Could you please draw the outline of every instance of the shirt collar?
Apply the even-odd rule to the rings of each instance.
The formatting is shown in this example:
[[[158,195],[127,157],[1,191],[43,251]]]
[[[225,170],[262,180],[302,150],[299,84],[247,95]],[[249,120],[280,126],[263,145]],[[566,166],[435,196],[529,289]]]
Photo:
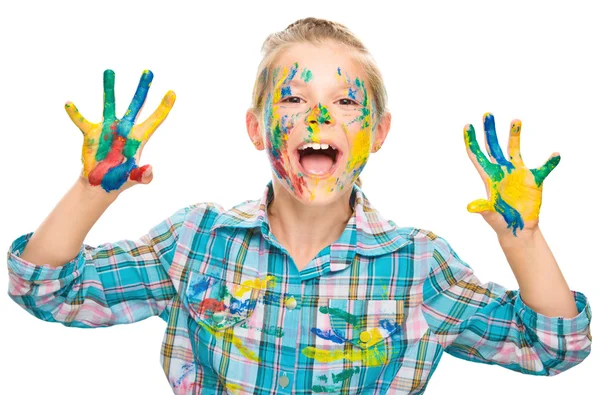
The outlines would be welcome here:
[[[348,264],[342,264],[343,267],[337,267],[333,256],[336,249],[342,249],[346,251],[355,249],[356,253],[365,256],[377,256],[395,251],[411,243],[393,221],[385,219],[370,203],[364,194],[361,188],[354,184],[349,203],[354,209],[354,214],[350,219],[340,239],[332,245],[332,255],[331,270],[341,270]],[[259,227],[264,237],[269,238],[270,233],[267,215],[267,207],[274,197],[272,180],[267,184],[261,199],[247,201],[219,214],[211,228],[211,232],[221,228],[252,228]],[[338,262],[347,262],[347,258]]]

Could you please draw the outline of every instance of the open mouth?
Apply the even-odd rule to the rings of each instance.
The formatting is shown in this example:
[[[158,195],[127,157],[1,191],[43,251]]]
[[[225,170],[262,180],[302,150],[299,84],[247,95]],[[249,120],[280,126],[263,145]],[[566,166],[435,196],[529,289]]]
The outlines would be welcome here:
[[[309,143],[301,145],[297,150],[296,156],[299,166],[304,174],[314,177],[327,177],[334,173],[341,156],[341,151],[335,147],[328,144]]]

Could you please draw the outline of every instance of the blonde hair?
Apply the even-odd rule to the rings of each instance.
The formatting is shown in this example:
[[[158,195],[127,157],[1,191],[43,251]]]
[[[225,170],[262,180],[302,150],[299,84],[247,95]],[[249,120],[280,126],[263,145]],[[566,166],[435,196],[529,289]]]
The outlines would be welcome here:
[[[326,41],[333,41],[352,50],[353,57],[365,71],[368,84],[373,92],[375,126],[387,110],[387,95],[383,81],[382,75],[371,54],[358,38],[345,26],[339,23],[323,19],[310,17],[298,20],[288,26],[285,30],[270,34],[263,43],[262,50],[263,58],[259,65],[253,92],[252,110],[258,115],[263,111],[264,99],[268,87],[269,75],[272,69],[273,63],[282,51],[294,44],[307,42],[314,44],[320,44]],[[359,176],[355,182],[358,186],[363,187]]]

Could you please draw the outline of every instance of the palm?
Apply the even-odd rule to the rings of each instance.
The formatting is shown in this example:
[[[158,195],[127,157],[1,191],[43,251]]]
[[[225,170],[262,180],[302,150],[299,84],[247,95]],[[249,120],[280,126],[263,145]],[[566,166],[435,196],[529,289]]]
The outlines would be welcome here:
[[[557,154],[551,156],[542,167],[530,169],[525,166],[520,151],[520,142],[521,122],[517,120],[512,123],[508,146],[509,160],[505,158],[498,143],[493,115],[484,114],[484,124],[486,148],[490,159],[483,154],[477,142],[473,125],[465,125],[464,136],[468,154],[485,183],[488,199],[477,199],[468,204],[467,209],[471,212],[484,214],[484,218],[494,229],[498,234],[509,229],[516,236],[517,230],[529,230],[534,228],[538,225],[542,196],[543,181],[559,162],[561,157]]]
[[[91,123],[84,118],[73,104],[67,102],[66,109],[73,122],[77,125],[84,135],[84,141],[82,149],[83,177],[87,179],[91,185],[100,186],[108,192],[119,189],[129,180],[140,181],[142,174],[148,165],[139,168],[137,164],[140,158],[143,147],[154,132],[167,116],[174,103],[175,97],[174,92],[170,91],[165,95],[161,104],[149,118],[141,124],[133,126],[146,99],[153,75],[149,70],[144,71],[134,96],[125,115],[120,119],[116,118],[115,109],[114,80],[114,72],[107,69],[104,73],[104,101],[103,122],[96,124]]]

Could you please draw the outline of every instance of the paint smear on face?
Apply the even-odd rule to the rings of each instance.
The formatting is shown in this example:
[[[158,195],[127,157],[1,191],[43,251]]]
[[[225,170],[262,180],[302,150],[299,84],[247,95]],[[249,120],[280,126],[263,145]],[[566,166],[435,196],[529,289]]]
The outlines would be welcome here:
[[[313,73],[305,67],[300,74],[297,61],[290,67],[278,67],[273,70],[272,82],[273,88],[265,99],[264,121],[269,159],[275,174],[288,188],[293,193],[299,197],[308,196],[309,200],[315,200],[318,189],[333,192],[337,189],[341,191],[353,183],[363,169],[368,159],[372,143],[372,130],[371,119],[372,107],[364,81],[357,77],[353,79],[338,66],[336,73],[339,82],[347,85],[347,97],[355,102],[352,109],[357,114],[348,120],[347,116],[350,106],[343,104],[346,108],[334,119],[329,108],[321,103],[317,103],[302,113],[280,115],[280,110],[286,103],[280,101],[294,95],[293,88],[290,84],[298,73],[305,84],[312,80]],[[300,172],[293,171],[293,158],[289,157],[288,137],[296,125],[300,127],[299,119],[307,124],[307,135],[303,140],[308,143],[319,143],[321,136],[321,126],[326,123],[333,127],[341,127],[349,142],[350,150],[346,155],[347,163],[338,165],[343,169],[340,175],[321,180],[315,180],[314,187],[308,190],[307,178]],[[342,121],[341,125],[335,126],[337,120]]]
[[[304,68],[301,75],[302,80],[307,83],[312,79],[312,74],[311,70]]]
[[[270,162],[275,174],[282,182],[286,183],[292,192],[301,196],[306,186],[306,182],[302,176],[295,174],[292,170],[292,159],[288,153],[288,144],[289,134],[296,124],[299,114],[282,116],[278,113],[281,105],[279,103],[282,98],[292,95],[292,90],[289,84],[294,78],[298,70],[298,63],[295,63],[291,68],[284,67],[280,74],[280,68],[274,68],[272,80],[273,90],[265,97],[264,114],[264,126],[266,133],[266,143]]]

